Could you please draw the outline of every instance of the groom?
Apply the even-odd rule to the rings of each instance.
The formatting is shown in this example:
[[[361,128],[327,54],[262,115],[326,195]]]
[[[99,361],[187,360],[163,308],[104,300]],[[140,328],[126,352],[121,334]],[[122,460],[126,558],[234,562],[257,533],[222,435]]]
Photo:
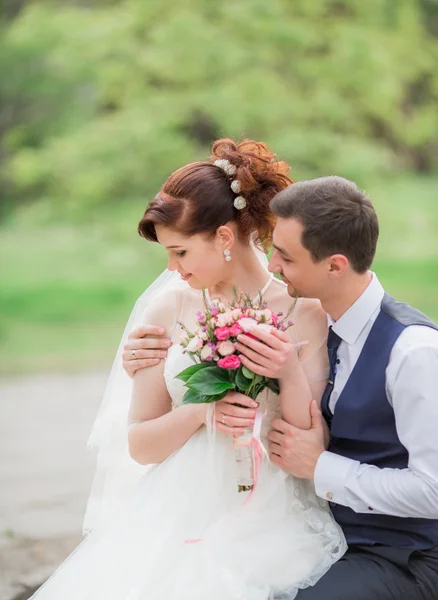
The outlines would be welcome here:
[[[322,415],[314,402],[311,407],[312,427],[302,431],[279,419],[274,419],[269,437],[271,461],[294,476],[313,480],[316,492],[322,498],[328,500],[334,517],[344,531],[349,547],[347,553],[312,587],[299,592],[297,600],[438,600],[438,383],[438,327],[423,314],[407,305],[398,302],[385,293],[375,274],[370,272],[378,237],[378,221],[372,204],[352,182],[338,177],[328,177],[294,184],[276,195],[270,207],[278,219],[274,233],[274,250],[269,269],[282,275],[292,296],[318,298],[328,315],[329,331],[327,344],[330,366],[329,380],[321,401]],[[240,349],[247,357],[242,361],[255,372],[265,373],[274,370],[284,354],[281,339],[262,332],[258,341],[245,336],[240,338]],[[141,361],[124,362],[128,372],[147,365],[153,356],[161,355],[152,348],[164,347],[165,340],[139,339],[146,334],[156,334],[155,328],[138,328],[130,338]],[[325,449],[323,417],[330,431],[330,446]],[[266,343],[271,346],[270,360],[263,351]]]

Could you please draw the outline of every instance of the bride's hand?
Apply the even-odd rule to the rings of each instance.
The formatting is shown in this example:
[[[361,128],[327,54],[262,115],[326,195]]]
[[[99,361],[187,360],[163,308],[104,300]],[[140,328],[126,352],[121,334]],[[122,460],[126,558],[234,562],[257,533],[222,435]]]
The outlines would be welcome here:
[[[284,332],[274,329],[270,333],[255,327],[248,333],[259,339],[254,339],[248,335],[242,334],[238,336],[238,342],[235,348],[241,352],[240,358],[243,365],[253,372],[268,378],[284,379],[292,376],[294,371],[299,365],[297,349],[298,345],[291,343],[288,337]]]
[[[215,403],[215,409],[214,416],[216,429],[228,435],[239,435],[243,433],[247,427],[253,427],[255,421],[256,411],[259,404],[247,396],[241,394],[236,392],[230,392],[224,399]],[[237,403],[242,406],[236,406]]]

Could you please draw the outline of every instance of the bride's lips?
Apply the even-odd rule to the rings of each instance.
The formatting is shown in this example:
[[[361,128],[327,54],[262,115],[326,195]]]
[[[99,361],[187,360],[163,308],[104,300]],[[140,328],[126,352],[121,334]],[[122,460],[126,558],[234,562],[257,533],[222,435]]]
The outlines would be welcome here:
[[[188,274],[184,275],[180,273],[181,278],[183,281],[187,281],[192,275],[193,274]]]

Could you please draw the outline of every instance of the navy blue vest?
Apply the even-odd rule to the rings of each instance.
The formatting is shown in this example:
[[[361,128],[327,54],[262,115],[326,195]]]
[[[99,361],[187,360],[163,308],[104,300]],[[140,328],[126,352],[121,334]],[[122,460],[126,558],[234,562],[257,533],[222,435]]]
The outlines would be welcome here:
[[[385,293],[381,306],[381,310],[371,330],[358,360],[336,404],[330,427],[331,437],[330,452],[381,468],[405,469],[408,465],[408,452],[400,441],[396,430],[394,412],[387,398],[385,388],[385,372],[393,346],[405,327],[413,325],[424,325],[438,330],[438,326],[420,312],[406,304],[397,301]],[[378,544],[422,550],[438,547],[438,520],[418,518],[405,518],[369,513],[357,513],[347,507],[331,503],[332,514],[344,531],[348,544]],[[321,408],[326,421],[330,424],[330,416],[327,405]]]

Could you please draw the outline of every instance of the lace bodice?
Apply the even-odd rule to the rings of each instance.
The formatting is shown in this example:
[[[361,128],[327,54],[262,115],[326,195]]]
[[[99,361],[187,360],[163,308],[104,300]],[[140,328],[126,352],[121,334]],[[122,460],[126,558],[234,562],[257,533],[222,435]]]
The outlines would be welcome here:
[[[193,364],[192,359],[187,355],[183,353],[182,348],[179,344],[174,344],[169,350],[164,371],[164,377],[167,389],[172,400],[172,404],[173,408],[177,408],[180,404],[187,389],[182,381],[175,378],[182,370]],[[275,417],[280,417],[280,408],[278,396],[266,390],[259,395],[258,399],[262,413],[267,412],[263,419],[262,430],[262,437],[266,437],[270,427],[270,421]]]

